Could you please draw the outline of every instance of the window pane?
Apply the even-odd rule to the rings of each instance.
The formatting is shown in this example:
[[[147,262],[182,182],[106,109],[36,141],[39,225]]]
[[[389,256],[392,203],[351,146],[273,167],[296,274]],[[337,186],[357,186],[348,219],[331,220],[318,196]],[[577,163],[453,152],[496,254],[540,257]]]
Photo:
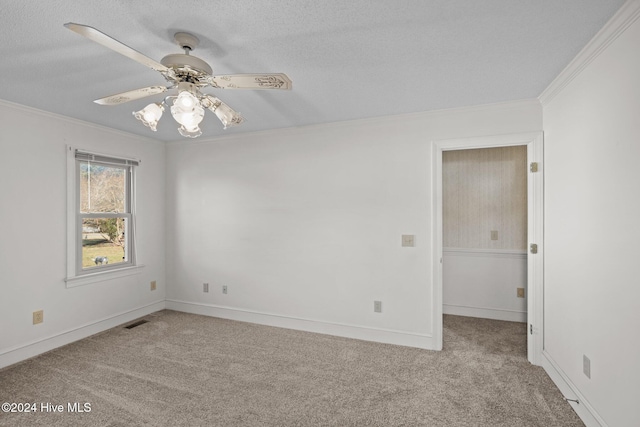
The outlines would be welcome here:
[[[120,213],[126,212],[126,176],[127,168],[121,167],[104,165],[91,162],[79,161],[80,171],[79,177],[80,183],[80,213],[97,213],[101,212]]]
[[[128,251],[127,244],[128,222],[126,218],[84,218],[82,221],[82,269],[99,266],[116,264],[128,262]]]

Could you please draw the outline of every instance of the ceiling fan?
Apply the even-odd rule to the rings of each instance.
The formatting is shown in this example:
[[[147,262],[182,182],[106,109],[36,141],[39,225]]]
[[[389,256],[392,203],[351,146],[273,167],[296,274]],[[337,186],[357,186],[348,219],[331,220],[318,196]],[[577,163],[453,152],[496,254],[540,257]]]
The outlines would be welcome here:
[[[169,107],[173,118],[180,124],[179,133],[186,137],[195,138],[202,134],[199,125],[203,118],[205,108],[213,112],[220,120],[225,128],[241,124],[245,120],[241,115],[215,96],[202,93],[201,90],[209,86],[218,89],[262,89],[291,90],[292,82],[284,73],[213,75],[212,68],[203,60],[189,54],[199,43],[199,39],[190,33],[179,32],[174,35],[175,41],[185,52],[167,55],[158,62],[133,49],[92,27],[75,23],[65,23],[65,27],[93,41],[161,73],[169,83],[167,86],[151,86],[108,96],[93,101],[101,105],[117,105],[168,91],[177,88],[177,94],[168,96],[161,102],[148,104],[143,110],[132,112],[135,117],[154,132],[165,108]]]

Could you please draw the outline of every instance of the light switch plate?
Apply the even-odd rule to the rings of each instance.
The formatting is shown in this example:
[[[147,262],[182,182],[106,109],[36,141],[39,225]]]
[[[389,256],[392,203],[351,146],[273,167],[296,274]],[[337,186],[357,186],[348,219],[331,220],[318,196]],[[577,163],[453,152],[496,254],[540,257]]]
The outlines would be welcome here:
[[[583,373],[589,378],[591,378],[591,372],[590,359],[585,355],[583,355]]]
[[[380,301],[374,301],[374,312],[379,313],[383,312],[382,311],[382,302]]]
[[[414,247],[415,245],[415,235],[402,235],[402,247]]]

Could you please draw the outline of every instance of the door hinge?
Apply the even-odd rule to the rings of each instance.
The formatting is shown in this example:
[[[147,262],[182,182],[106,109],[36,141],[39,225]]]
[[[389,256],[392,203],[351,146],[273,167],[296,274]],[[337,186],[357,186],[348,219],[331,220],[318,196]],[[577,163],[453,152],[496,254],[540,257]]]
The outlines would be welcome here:
[[[533,334],[533,326],[534,325],[530,324],[530,334]]]
[[[530,244],[530,253],[535,254],[539,253],[538,252],[538,245],[534,243]]]
[[[530,164],[530,172],[534,173],[537,172],[538,172],[538,162],[533,162],[531,163]]]

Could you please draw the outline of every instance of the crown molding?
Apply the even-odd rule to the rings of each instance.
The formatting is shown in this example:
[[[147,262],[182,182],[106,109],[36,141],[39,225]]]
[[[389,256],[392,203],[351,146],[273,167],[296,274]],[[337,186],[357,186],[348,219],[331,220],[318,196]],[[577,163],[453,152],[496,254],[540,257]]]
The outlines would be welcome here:
[[[91,128],[96,130],[130,138],[136,139],[142,142],[149,142],[157,144],[162,144],[162,141],[119,130],[106,126],[97,124],[63,115],[12,102],[6,100],[0,99],[0,108],[7,108],[42,117],[49,118],[69,123],[87,128]]]
[[[524,99],[477,105],[425,111],[384,116],[373,117],[293,127],[282,128],[248,132],[243,132],[226,135],[201,138],[189,141],[189,145],[195,145],[210,144],[249,138],[276,136],[284,134],[303,134],[323,129],[350,128],[358,126],[382,126],[400,121],[409,121],[422,120],[440,116],[478,113],[486,111],[492,111],[509,110],[517,108],[524,108],[539,107],[540,103],[537,98]],[[172,147],[184,145],[185,139],[164,142],[167,147]]]
[[[592,62],[631,25],[640,17],[640,0],[628,0],[605,25],[563,70],[541,94],[538,98],[543,107],[547,105],[558,94],[578,76]]]

